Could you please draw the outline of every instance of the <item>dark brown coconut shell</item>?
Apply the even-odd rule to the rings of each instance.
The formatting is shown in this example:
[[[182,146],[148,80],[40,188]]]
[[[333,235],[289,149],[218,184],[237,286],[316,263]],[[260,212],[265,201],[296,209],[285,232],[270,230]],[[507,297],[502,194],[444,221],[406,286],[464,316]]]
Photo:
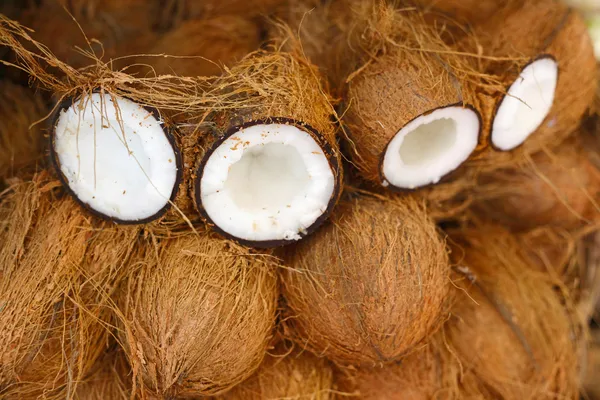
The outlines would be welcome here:
[[[339,204],[332,223],[285,253],[286,267],[281,274],[283,292],[287,309],[286,334],[301,345],[340,364],[373,366],[395,361],[410,351],[439,326],[444,317],[449,281],[449,268],[445,246],[434,225],[420,204],[410,199],[400,200],[362,197]]]
[[[495,220],[518,231],[528,230],[541,226],[568,229],[574,229],[600,221],[600,204],[598,200],[600,193],[600,171],[590,160],[580,140],[577,137],[564,143],[553,151],[548,150],[523,159],[516,165],[481,176],[480,184],[475,190],[477,201],[473,207],[484,218]]]
[[[543,124],[516,150],[508,152],[490,151],[483,154],[477,164],[488,169],[495,169],[500,164],[509,164],[514,162],[516,156],[533,153],[545,147],[557,146],[576,130],[582,117],[593,101],[597,85],[596,74],[596,63],[592,42],[585,23],[581,16],[558,1],[552,0],[537,0],[524,2],[518,6],[508,7],[487,23],[482,24],[475,32],[485,56],[498,58],[498,61],[486,61],[484,70],[499,77],[506,89],[512,84],[526,64],[540,57],[552,57],[558,62],[559,74],[553,107]],[[489,141],[490,130],[497,108],[505,95],[500,91],[480,98],[480,107],[483,111],[485,125],[484,134]]]
[[[333,378],[333,371],[327,359],[317,357],[311,353],[289,343],[282,342],[276,348],[269,351],[263,363],[253,376],[217,399],[224,400],[262,400],[295,399],[330,400],[334,399]]]
[[[128,281],[117,298],[122,318],[119,337],[133,370],[134,392],[144,397],[175,397],[194,398],[224,392],[248,378],[259,366],[265,354],[275,323],[275,312],[278,293],[276,278],[271,260],[265,256],[249,254],[244,249],[204,234],[190,232],[178,238],[146,243],[140,250],[139,258],[130,266]]]
[[[165,34],[150,50],[148,54],[164,54],[175,57],[141,57],[139,63],[148,64],[152,69],[152,73],[160,74],[173,74],[185,76],[203,76],[220,75],[223,69],[223,65],[230,66],[260,46],[260,34],[258,25],[240,14],[240,16],[225,16],[201,20],[190,20],[182,23],[176,29]]]
[[[17,172],[21,172],[24,167],[29,166],[43,159],[43,148],[44,138],[40,124],[32,127],[31,125],[43,119],[49,111],[43,100],[30,89],[5,81],[0,81],[0,179],[13,175]]]
[[[34,177],[33,181],[16,183],[0,199],[0,297],[7,300],[0,321],[4,333],[0,338],[0,396],[8,398],[72,398],[78,385],[91,371],[104,350],[109,334],[105,326],[114,324],[108,307],[110,295],[122,275],[122,270],[137,236],[137,230],[117,228],[91,219],[69,197],[59,197],[53,189],[60,185],[47,179],[48,175],[43,173]]]
[[[527,259],[520,256],[518,243],[515,238],[511,246],[498,242],[494,234],[487,234],[479,228],[469,231],[451,232],[450,236],[454,244],[452,257],[457,270],[465,275],[465,279],[457,281],[457,302],[453,305],[452,315],[445,328],[449,343],[465,368],[472,370],[476,376],[497,398],[513,399],[556,398],[577,398],[579,388],[578,379],[582,330],[572,302],[555,289],[561,284],[545,271],[538,271],[530,266]]]
[[[256,124],[266,123],[287,124],[295,126],[309,134],[323,150],[328,160],[336,181],[334,191],[327,208],[319,219],[307,229],[304,235],[311,235],[328,216],[339,198],[342,188],[343,174],[337,140],[332,100],[326,93],[321,84],[320,76],[316,68],[301,58],[291,53],[260,51],[245,58],[214,82],[215,92],[214,108],[206,120],[211,124],[212,134],[204,135],[194,149],[199,163],[197,167],[194,185],[194,192],[197,209],[208,224],[216,231],[223,235],[246,245],[258,247],[271,247],[289,244],[288,240],[261,242],[249,242],[232,237],[213,224],[202,205],[200,195],[200,186],[204,165],[219,145],[225,140],[243,128]],[[189,135],[190,131],[184,131],[184,135]]]

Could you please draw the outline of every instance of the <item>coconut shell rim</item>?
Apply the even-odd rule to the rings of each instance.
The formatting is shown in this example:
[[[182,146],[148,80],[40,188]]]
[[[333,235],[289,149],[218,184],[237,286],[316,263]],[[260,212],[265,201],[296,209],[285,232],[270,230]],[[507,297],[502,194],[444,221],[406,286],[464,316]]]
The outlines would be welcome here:
[[[175,183],[168,201],[165,205],[154,214],[146,218],[138,220],[125,220],[118,218],[108,216],[96,210],[78,197],[70,186],[67,179],[62,171],[58,155],[55,148],[55,143],[56,127],[62,111],[70,108],[73,104],[85,95],[82,94],[77,96],[72,96],[62,101],[56,108],[50,120],[50,131],[49,150],[50,162],[58,176],[58,178],[66,192],[83,208],[91,214],[103,220],[115,223],[121,225],[141,225],[149,223],[161,218],[170,209],[178,194],[183,177],[183,157],[178,144],[174,133],[177,129],[173,126],[169,125],[163,123],[161,127],[165,135],[175,154],[175,161],[177,169]],[[150,113],[159,121],[161,120],[161,115],[157,108],[142,105],[124,96],[117,96],[126,99],[135,103]],[[101,93],[101,89],[94,89],[91,93]]]
[[[204,155],[195,169],[194,190],[194,203],[203,220],[215,231],[220,235],[244,246],[265,249],[285,246],[302,240],[316,231],[330,216],[342,192],[342,167],[337,153],[323,135],[309,124],[287,117],[268,117],[248,121],[242,124],[231,127],[214,141]],[[325,154],[335,178],[334,189],[326,209],[304,232],[299,232],[300,239],[296,240],[281,239],[273,240],[259,240],[255,241],[239,238],[226,232],[214,223],[204,208],[201,201],[201,182],[205,165],[216,149],[228,138],[243,129],[259,124],[272,124],[291,125],[306,132],[314,139]]]

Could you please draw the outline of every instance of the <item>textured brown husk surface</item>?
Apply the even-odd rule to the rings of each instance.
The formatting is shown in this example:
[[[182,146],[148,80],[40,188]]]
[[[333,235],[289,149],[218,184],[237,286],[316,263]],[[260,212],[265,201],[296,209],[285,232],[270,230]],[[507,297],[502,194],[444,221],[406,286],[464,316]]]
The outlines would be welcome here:
[[[340,203],[331,223],[287,252],[285,258],[286,266],[281,275],[283,293],[287,309],[286,334],[303,346],[340,364],[373,366],[394,361],[408,352],[439,326],[447,305],[445,301],[449,283],[449,268],[445,246],[434,225],[420,204],[410,200],[401,201],[363,197]]]
[[[249,254],[246,250],[231,243],[214,238],[205,233],[197,234],[191,232],[174,239],[164,239],[159,242],[149,239],[145,245],[138,248],[139,253],[129,267],[127,280],[118,296],[118,312],[121,317],[119,337],[133,370],[134,392],[143,398],[164,397],[193,397],[219,394],[242,382],[258,368],[264,356],[274,327],[276,302],[278,294],[273,259],[258,254]]]
[[[89,373],[106,346],[108,335],[106,327],[113,323],[109,308],[111,295],[123,274],[123,269],[137,237],[137,230],[133,228],[120,228],[92,219],[70,199],[54,189],[59,184],[49,180],[45,173],[34,176],[32,181],[18,181],[3,193],[0,204],[0,296],[5,302],[0,318],[3,333],[0,337],[0,393],[8,398],[28,398],[40,396],[47,398],[72,398],[79,382]]]

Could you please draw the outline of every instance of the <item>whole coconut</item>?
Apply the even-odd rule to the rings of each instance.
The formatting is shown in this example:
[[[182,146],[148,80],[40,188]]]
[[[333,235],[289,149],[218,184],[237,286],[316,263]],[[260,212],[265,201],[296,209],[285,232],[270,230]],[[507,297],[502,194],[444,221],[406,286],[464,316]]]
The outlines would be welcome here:
[[[219,394],[242,382],[258,368],[265,354],[275,322],[275,314],[278,291],[271,259],[261,255],[249,254],[247,250],[205,234],[189,232],[175,239],[164,239],[159,242],[149,241],[141,248],[136,262],[130,265],[128,280],[118,297],[118,301],[122,322],[119,336],[134,373],[134,391],[144,397],[195,397]]]
[[[286,267],[281,274],[282,286],[287,308],[286,331],[291,338],[320,355],[325,355],[340,364],[355,364],[369,366],[392,362],[404,355],[437,328],[444,317],[449,281],[449,265],[444,241],[439,235],[434,224],[418,201],[409,199],[375,198],[363,196],[340,204],[331,223],[285,254]]]

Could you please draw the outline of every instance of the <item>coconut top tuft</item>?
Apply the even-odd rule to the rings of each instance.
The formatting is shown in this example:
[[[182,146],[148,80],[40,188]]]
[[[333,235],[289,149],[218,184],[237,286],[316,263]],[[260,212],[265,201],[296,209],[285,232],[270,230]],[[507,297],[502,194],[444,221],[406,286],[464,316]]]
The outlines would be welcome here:
[[[356,199],[340,203],[331,223],[287,252],[285,258],[287,267],[282,274],[283,290],[289,317],[286,321],[286,333],[302,345],[341,364],[377,365],[394,361],[409,351],[439,326],[444,317],[449,272],[447,255],[443,240],[439,236],[435,226],[419,203],[410,199],[380,199],[363,196]]]

